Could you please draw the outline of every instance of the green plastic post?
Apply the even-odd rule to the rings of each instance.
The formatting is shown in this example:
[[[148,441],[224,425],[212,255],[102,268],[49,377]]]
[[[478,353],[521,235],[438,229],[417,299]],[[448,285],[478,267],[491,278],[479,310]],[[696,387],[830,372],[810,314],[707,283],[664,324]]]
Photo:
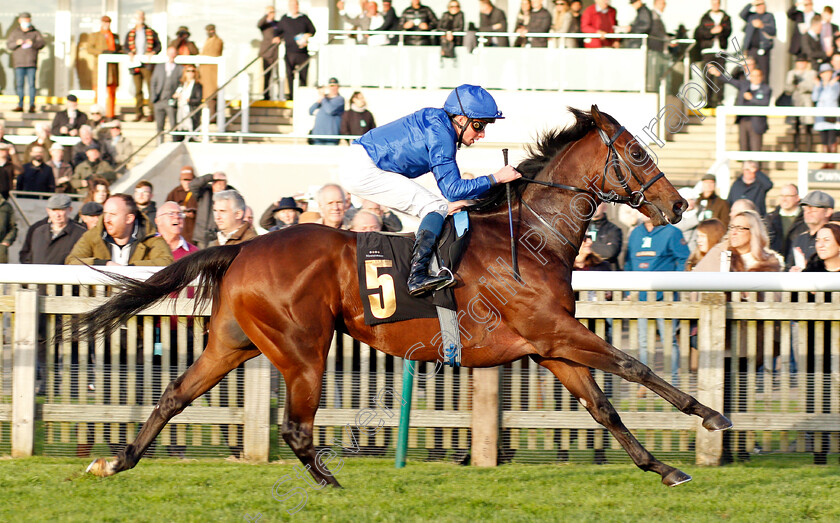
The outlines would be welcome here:
[[[412,393],[416,362],[411,360],[404,360],[403,373],[402,404],[400,412],[400,416],[398,438],[395,459],[395,468],[401,468],[405,467],[408,442],[408,435],[412,397]]]

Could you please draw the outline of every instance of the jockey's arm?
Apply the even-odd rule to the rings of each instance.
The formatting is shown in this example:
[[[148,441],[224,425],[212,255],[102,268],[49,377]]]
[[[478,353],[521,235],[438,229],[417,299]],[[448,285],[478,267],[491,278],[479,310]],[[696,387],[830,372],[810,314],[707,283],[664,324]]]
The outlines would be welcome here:
[[[461,200],[468,200],[477,199],[484,193],[496,184],[491,176],[481,176],[474,179],[465,179],[461,178],[456,162],[452,161],[439,165],[433,166],[432,171],[443,196],[450,202]]]

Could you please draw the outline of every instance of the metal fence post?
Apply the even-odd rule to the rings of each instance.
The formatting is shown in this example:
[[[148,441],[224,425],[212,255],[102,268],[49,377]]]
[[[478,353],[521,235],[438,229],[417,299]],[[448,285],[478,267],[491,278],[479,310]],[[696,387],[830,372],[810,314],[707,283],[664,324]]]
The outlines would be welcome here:
[[[240,101],[241,105],[241,121],[240,132],[245,133],[249,133],[250,115],[250,77],[246,74],[242,74],[239,81],[240,85],[241,99]]]
[[[471,427],[472,435],[472,464],[481,467],[497,467],[499,424],[499,367],[479,368],[473,369],[473,406]]]
[[[13,342],[12,423],[12,457],[32,456],[34,449],[35,427],[35,392],[38,328],[38,294],[36,289],[19,289],[15,293],[14,338]]]
[[[701,293],[700,302],[700,315],[698,323],[698,348],[699,356],[697,401],[719,412],[723,412],[724,398],[724,358],[726,331],[724,327],[726,319],[726,302],[724,293]],[[696,443],[696,464],[701,465],[720,465],[723,449],[723,432],[710,432],[704,429],[698,417]]]
[[[259,462],[267,462],[269,458],[270,432],[271,428],[270,419],[270,393],[271,383],[269,362],[263,354],[250,360],[245,363],[244,406],[244,455],[247,460]]]

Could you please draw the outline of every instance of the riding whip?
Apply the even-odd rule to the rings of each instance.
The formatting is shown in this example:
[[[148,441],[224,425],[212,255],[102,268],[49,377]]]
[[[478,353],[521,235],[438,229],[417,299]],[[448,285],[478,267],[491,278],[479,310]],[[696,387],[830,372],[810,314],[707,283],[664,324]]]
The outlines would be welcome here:
[[[508,209],[509,225],[511,247],[512,263],[513,272],[517,281],[522,281],[519,272],[518,266],[516,242],[514,237],[514,233],[512,215],[512,206],[511,187],[509,181],[506,185],[506,196]],[[502,151],[504,160],[504,165],[508,166],[508,149],[503,147]]]

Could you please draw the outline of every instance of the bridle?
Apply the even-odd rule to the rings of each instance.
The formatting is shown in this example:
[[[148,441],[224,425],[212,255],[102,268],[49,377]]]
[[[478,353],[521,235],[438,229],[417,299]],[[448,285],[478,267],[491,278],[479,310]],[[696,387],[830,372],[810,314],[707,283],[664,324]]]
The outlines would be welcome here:
[[[597,129],[602,142],[608,147],[608,152],[601,181],[601,187],[584,188],[522,177],[519,181],[590,195],[595,201],[614,203],[625,203],[636,209],[651,203],[646,197],[644,192],[665,175],[662,171],[645,181],[630,168],[625,161],[618,153],[615,147],[615,142],[626,131],[625,127],[621,126],[610,139],[602,129]],[[524,200],[520,198],[520,203],[534,215],[542,225],[564,243],[571,243],[570,239],[564,237]],[[616,178],[627,195],[621,196],[612,191],[606,192],[606,182],[611,164]],[[515,241],[512,241],[512,267],[517,280],[522,281],[518,268]],[[631,189],[621,170],[622,164],[640,186],[635,192]],[[513,234],[512,219],[509,199],[509,218],[511,222],[511,234]]]

